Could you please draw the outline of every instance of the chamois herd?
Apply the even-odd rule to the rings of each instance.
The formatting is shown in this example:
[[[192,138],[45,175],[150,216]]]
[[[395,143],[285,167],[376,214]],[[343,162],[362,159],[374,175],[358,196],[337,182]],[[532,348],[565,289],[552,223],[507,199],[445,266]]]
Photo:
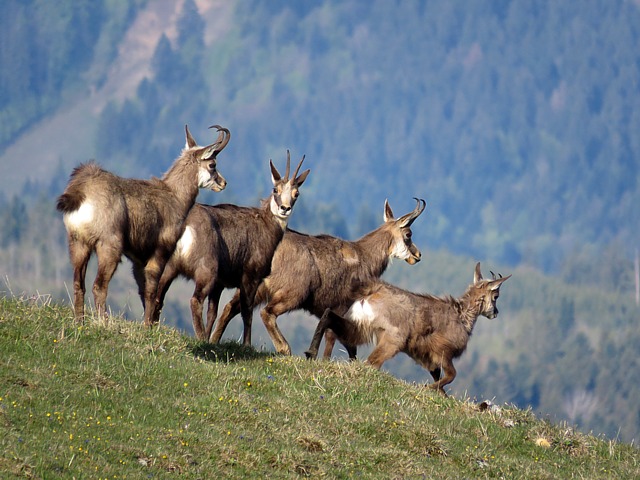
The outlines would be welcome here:
[[[421,260],[421,252],[413,242],[411,225],[425,210],[426,202],[417,198],[414,210],[396,219],[388,202],[384,202],[383,224],[354,242],[327,235],[309,235],[286,228],[289,219],[310,170],[301,171],[304,155],[292,175],[289,151],[284,175],[269,161],[273,191],[258,207],[245,207],[228,204],[210,205],[195,203],[199,188],[223,191],[227,182],[217,169],[217,157],[230,141],[230,130],[213,124],[219,135],[209,146],[199,146],[185,125],[186,145],[163,178],[147,180],[126,179],[107,172],[92,161],[74,168],[64,193],[58,198],[57,209],[63,213],[73,274],[75,321],[84,322],[85,277],[90,256],[96,252],[98,267],[92,290],[97,314],[105,317],[108,285],[123,255],[131,260],[147,327],[158,323],[166,294],[176,276],[182,276],[196,283],[190,304],[195,335],[203,341],[219,342],[230,320],[240,312],[243,322],[243,344],[251,345],[252,313],[257,306],[264,304],[260,315],[278,353],[290,355],[292,350],[278,327],[276,318],[287,312],[302,308],[320,319],[306,356],[315,360],[321,341],[325,337],[324,358],[330,358],[336,339],[343,344],[351,359],[356,359],[357,345],[376,344],[366,362],[377,369],[399,352],[404,352],[430,373],[435,381],[428,386],[444,394],[444,389],[457,375],[452,361],[464,352],[478,316],[494,319],[498,313],[496,304],[501,284],[511,276],[483,279],[479,263],[474,267],[473,282],[460,298],[440,297],[403,290],[379,279],[393,257],[414,265]],[[217,319],[221,292],[228,287],[237,291]],[[204,300],[208,309],[203,319]]]

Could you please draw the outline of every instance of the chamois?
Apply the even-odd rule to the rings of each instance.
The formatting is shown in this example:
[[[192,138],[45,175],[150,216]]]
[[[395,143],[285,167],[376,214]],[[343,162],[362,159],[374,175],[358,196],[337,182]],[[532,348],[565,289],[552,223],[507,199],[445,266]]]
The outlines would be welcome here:
[[[356,241],[348,241],[328,235],[310,236],[288,229],[276,251],[271,264],[271,272],[259,286],[254,305],[268,302],[261,312],[261,317],[278,353],[291,355],[291,348],[276,324],[277,316],[296,309],[303,309],[320,318],[327,308],[338,309],[353,302],[352,292],[359,286],[381,276],[386,269],[391,257],[400,258],[412,265],[420,261],[421,253],[411,240],[412,233],[410,227],[426,206],[426,201],[416,198],[417,205],[413,211],[396,220],[387,200],[384,206],[384,224]],[[219,341],[230,319],[237,314],[239,300],[237,293],[223,311],[212,337],[213,342]],[[350,358],[355,358],[355,350],[346,345]],[[328,347],[326,353],[332,353]],[[250,326],[245,323],[245,329]]]
[[[186,144],[181,154],[161,179],[142,180],[122,178],[104,170],[94,162],[83,164],[74,169],[64,193],[57,199],[57,209],[63,213],[63,219],[68,235],[70,258],[74,273],[74,309],[76,321],[82,322],[84,318],[85,280],[87,265],[94,250],[98,259],[97,273],[93,286],[95,305],[98,315],[106,315],[106,301],[108,285],[120,261],[123,254],[132,261],[134,275],[144,310],[145,325],[151,325],[158,280],[182,233],[184,220],[195,201],[199,187],[221,192],[225,187],[226,181],[216,168],[216,157],[230,141],[229,129],[214,125],[220,134],[213,144],[203,147],[198,145],[185,125]]]
[[[261,208],[221,204],[213,206],[195,203],[186,220],[184,232],[160,279],[156,301],[158,317],[163,304],[165,295],[173,280],[179,275],[195,281],[195,289],[190,303],[195,334],[200,339],[208,339],[215,321],[221,293],[226,288],[239,288],[241,309],[244,323],[250,322],[255,293],[261,281],[269,272],[274,251],[282,239],[290,214],[299,194],[299,189],[311,170],[307,170],[298,176],[304,156],[290,179],[290,154],[287,150],[286,172],[283,178],[270,160],[271,175],[274,186],[270,197],[262,201]],[[205,331],[202,318],[203,302],[208,296],[207,326]],[[245,343],[251,344],[250,326],[245,329]]]
[[[367,359],[367,363],[378,369],[399,352],[404,352],[431,374],[435,382],[428,386],[446,395],[444,387],[454,380],[456,372],[452,361],[465,351],[477,319],[481,314],[491,320],[499,314],[496,305],[501,284],[512,276],[496,278],[492,273],[492,280],[483,280],[479,263],[476,264],[473,283],[460,298],[434,296],[426,294],[421,295],[404,290],[382,281],[374,281],[361,287],[357,299],[342,317],[327,308],[319,323],[306,356],[315,360],[325,328],[331,329],[341,341],[355,346],[375,342],[376,346]]]

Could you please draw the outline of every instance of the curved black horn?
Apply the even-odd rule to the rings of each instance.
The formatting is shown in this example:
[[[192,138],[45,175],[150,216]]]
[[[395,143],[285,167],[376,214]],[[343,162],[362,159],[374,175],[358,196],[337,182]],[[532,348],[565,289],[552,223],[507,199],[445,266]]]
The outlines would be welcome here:
[[[231,134],[229,130],[219,125],[213,125],[208,128],[216,128],[219,133],[217,140],[212,145],[218,144],[216,150],[218,153],[224,149],[229,142]]]
[[[407,227],[411,225],[415,220],[424,210],[426,206],[426,202],[425,200],[414,197],[414,200],[416,200],[417,204],[413,211],[401,217],[398,221],[403,227]]]
[[[290,177],[294,180],[296,179],[299,171],[302,165],[306,155],[303,155],[303,156],[298,165],[292,177]]]

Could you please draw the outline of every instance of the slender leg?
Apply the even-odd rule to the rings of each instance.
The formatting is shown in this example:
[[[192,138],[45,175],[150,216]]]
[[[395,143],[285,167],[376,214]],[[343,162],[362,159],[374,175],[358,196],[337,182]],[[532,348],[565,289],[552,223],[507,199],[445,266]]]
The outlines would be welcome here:
[[[261,312],[261,317],[276,349],[276,352],[283,355],[291,355],[291,348],[277,325],[277,320],[278,314],[274,313],[271,307],[267,306]]]
[[[160,315],[163,307],[166,294],[172,283],[177,276],[177,271],[174,265],[170,261],[166,266],[159,280],[155,301],[155,308],[153,313],[152,324],[156,324],[159,323]]]
[[[145,304],[145,299],[144,295],[145,289],[145,283],[146,283],[144,271],[144,265],[138,262],[133,259],[130,260],[133,262],[132,270],[134,278],[138,287],[138,293],[144,310]]]
[[[337,339],[336,334],[332,330],[328,329],[324,332],[325,343],[325,347],[323,355],[323,359],[330,359]]]
[[[243,280],[243,286],[240,293],[240,306],[243,323],[243,344],[246,346],[251,346],[251,341],[252,319],[255,302],[255,298],[259,283],[257,283],[246,276]]]
[[[400,351],[400,347],[394,343],[391,342],[388,336],[384,331],[379,335],[377,344],[367,359],[366,362],[375,368],[380,369],[383,363],[396,355]]]
[[[74,317],[76,322],[80,323],[84,322],[84,299],[86,291],[85,283],[87,266],[91,255],[91,248],[86,245],[69,238],[69,250],[74,272]]]
[[[445,358],[442,363],[441,369],[444,375],[433,383],[429,385],[429,388],[436,390],[446,396],[446,392],[444,391],[444,387],[452,382],[455,378],[456,374],[456,370],[451,359],[447,359]]]
[[[350,361],[355,361],[357,358],[357,346],[353,345],[343,344],[348,354]]]
[[[158,290],[158,282],[164,270],[169,257],[170,256],[163,251],[158,252],[149,260],[144,269],[144,276],[145,280],[144,289],[144,323],[147,327],[152,325],[155,317],[159,314],[156,313],[156,301]]]
[[[197,339],[205,340],[205,332],[202,317],[203,302],[207,295],[203,290],[201,285],[197,284],[190,302],[194,331]]]
[[[94,299],[98,316],[101,317],[106,317],[106,301],[109,283],[115,272],[121,257],[121,250],[111,245],[99,242],[96,249],[96,253],[98,258],[98,269],[96,277],[94,281],[93,288]]]
[[[205,335],[205,338],[208,339],[211,337],[211,332],[216,321],[220,298],[223,290],[222,286],[216,285],[210,292],[208,297],[207,320]]]
[[[261,312],[261,316],[264,324],[273,342],[277,352],[284,355],[291,355],[291,349],[288,343],[278,327],[276,322],[278,316],[295,309],[298,305],[284,298],[284,295],[276,293]]]
[[[225,307],[220,317],[217,322],[214,330],[210,338],[211,343],[219,343],[222,336],[230,320],[240,313],[240,291],[238,288],[234,296]]]
[[[328,332],[327,328],[331,322],[330,317],[331,313],[332,313],[330,309],[326,309],[321,318],[317,326],[315,331],[310,345],[308,349],[305,353],[307,359],[316,360],[319,347],[324,334],[326,339],[329,336],[324,332]],[[325,349],[325,359],[326,357],[326,347]],[[335,334],[333,337],[335,342]],[[331,349],[334,347],[331,345]],[[330,358],[330,351],[329,356]]]
[[[334,331],[328,328],[325,332],[325,347],[323,355],[323,359],[330,359],[334,348],[336,340],[338,339]],[[350,345],[346,343],[342,342],[348,354],[350,361],[356,360],[357,352],[357,346]]]

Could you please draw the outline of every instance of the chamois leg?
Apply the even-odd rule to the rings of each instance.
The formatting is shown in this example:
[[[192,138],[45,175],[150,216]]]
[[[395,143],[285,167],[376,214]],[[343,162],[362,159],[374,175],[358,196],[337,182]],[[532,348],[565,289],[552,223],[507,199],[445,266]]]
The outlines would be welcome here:
[[[165,267],[158,283],[154,309],[152,321],[152,325],[159,323],[160,315],[163,307],[166,294],[172,283],[177,276],[177,270],[173,264],[170,261]]]
[[[354,327],[349,326],[351,322],[337,314],[330,309],[326,309],[319,321],[309,348],[304,354],[310,359],[316,359],[323,334],[325,338],[325,344],[324,359],[330,359],[331,355],[336,339],[340,338],[348,352],[350,360],[355,360],[357,351],[357,347],[349,345],[344,339],[350,339],[349,333]]]
[[[377,344],[365,362],[379,370],[384,362],[392,358],[400,351],[400,347],[396,344],[392,342],[386,332],[383,332],[379,335]]]
[[[190,301],[193,325],[196,339],[209,341],[206,335],[206,331],[202,316],[204,300],[208,297],[215,287],[216,273],[211,268],[203,266],[194,272],[194,277],[195,287],[193,295]]]
[[[138,292],[144,311],[145,307],[145,287],[146,283],[144,271],[144,266],[136,261],[132,260],[133,264],[132,270],[136,283],[138,287]]]
[[[251,346],[252,319],[253,308],[246,295],[241,293],[240,299],[241,301],[241,314],[243,322],[243,345],[247,346]]]
[[[74,280],[73,284],[74,290],[74,317],[76,322],[80,323],[84,322],[84,299],[86,291],[85,283],[86,277],[86,272],[92,249],[84,244],[69,239],[69,246],[70,256],[74,271]]]
[[[446,392],[444,390],[444,386],[448,385],[455,379],[456,375],[456,370],[453,363],[450,359],[444,359],[441,366],[441,371],[443,372],[443,376],[433,383],[428,387],[438,391],[444,395],[447,396]]]
[[[334,331],[330,329],[325,331],[325,347],[323,355],[323,359],[330,359],[334,348],[337,337]],[[356,360],[357,352],[357,347],[344,343],[343,344],[348,354],[350,361]]]
[[[243,321],[243,344],[246,346],[251,346],[252,323],[253,309],[255,303],[255,299],[259,284],[248,277],[243,278],[243,286],[240,291],[240,308]]]
[[[196,337],[201,340],[205,340],[205,331],[202,318],[203,303],[207,295],[203,290],[202,286],[197,284],[190,302],[194,330]]]
[[[115,272],[121,258],[121,249],[113,245],[99,242],[96,248],[96,252],[98,259],[98,268],[96,277],[93,286],[93,292],[96,309],[99,317],[106,317],[106,301],[109,283]]]
[[[276,349],[276,352],[283,355],[291,355],[291,350],[290,346],[281,332],[277,324],[277,318],[280,314],[275,313],[273,309],[268,304],[261,312],[261,317]]]
[[[337,337],[335,333],[331,329],[327,329],[324,334],[325,344],[325,348],[323,354],[323,359],[330,359],[334,348]]]
[[[264,324],[269,334],[276,349],[277,353],[285,355],[291,355],[291,350],[290,346],[281,332],[277,324],[277,319],[279,316],[296,308],[298,306],[288,301],[278,292],[261,311],[261,316]]]
[[[330,317],[332,313],[330,309],[326,309],[319,321],[315,331],[310,345],[308,349],[305,353],[307,359],[314,360],[316,359],[319,348],[323,335],[325,335],[326,340],[326,332],[328,332],[327,328],[331,322]],[[325,349],[325,359],[326,357],[326,347]],[[334,335],[334,342],[335,340],[335,333]],[[329,351],[329,358],[331,353]]]
[[[205,334],[205,338],[208,340],[211,336],[211,332],[216,321],[220,298],[223,290],[222,286],[216,285],[211,291],[208,296],[207,319]]]
[[[158,289],[158,284],[161,276],[169,259],[169,254],[162,249],[156,252],[154,256],[148,261],[144,268],[145,285],[144,286],[144,324],[150,327],[153,323],[153,319],[157,316],[156,309],[156,301]]]
[[[219,343],[222,336],[230,320],[240,313],[240,290],[237,289],[232,299],[226,305],[221,315],[211,336],[210,341],[213,343]]]

